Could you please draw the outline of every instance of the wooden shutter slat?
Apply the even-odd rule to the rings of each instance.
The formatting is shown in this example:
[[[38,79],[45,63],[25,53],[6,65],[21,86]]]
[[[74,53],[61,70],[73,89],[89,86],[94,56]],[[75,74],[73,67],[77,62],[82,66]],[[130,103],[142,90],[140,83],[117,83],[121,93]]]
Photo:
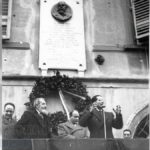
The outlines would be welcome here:
[[[143,26],[145,27],[148,26],[149,23],[145,23],[141,22],[140,24],[137,24],[138,29],[139,28]]]
[[[139,10],[135,13],[137,14],[141,12],[145,12],[148,13],[149,8],[145,8],[147,9],[142,9],[141,11]]]
[[[137,29],[139,33],[142,32],[147,32],[149,27],[148,28],[148,24],[147,26],[143,25],[145,26],[141,26],[137,28]]]
[[[149,10],[145,9],[137,12],[136,11],[136,15],[143,14],[148,14],[147,11]]]
[[[147,5],[139,7],[137,7],[135,5],[135,10],[138,11],[146,9],[148,9],[150,7]]]
[[[145,36],[148,30],[139,30],[138,33],[139,31],[138,36],[139,36],[143,34],[145,34]]]
[[[148,26],[142,25],[144,26],[141,25],[138,29],[138,31],[143,30],[147,30],[148,28]]]
[[[145,32],[142,31],[141,33],[140,30],[138,36],[142,35],[141,36],[144,34],[144,35],[148,35],[146,30]]]
[[[148,16],[146,17],[147,16],[142,16],[140,17],[136,17],[137,21],[142,19],[147,18],[148,20]]]
[[[142,3],[135,3],[135,6],[137,7],[141,6],[140,7],[148,4],[147,3],[146,1]]]
[[[148,19],[149,16],[147,15],[143,16],[138,16],[136,17],[137,21],[139,20]]]
[[[137,1],[139,0],[134,0],[135,4],[140,4],[138,3],[142,4],[140,3],[145,3],[145,0],[141,0]]]
[[[149,24],[149,22],[150,21],[146,20],[144,21],[143,21],[139,23],[136,24],[138,25],[145,24]]]
[[[140,23],[142,24],[138,24],[137,27],[141,27],[146,26],[144,27],[148,26],[148,23],[142,23],[144,24]]]
[[[149,14],[145,13],[141,13],[141,14],[136,15],[137,17],[144,16],[146,17],[147,15],[147,18]]]
[[[143,7],[143,8],[136,10],[135,8],[135,13],[144,12],[142,11],[148,11],[150,9],[147,7]],[[147,13],[148,13],[149,12],[147,12]]]
[[[138,33],[139,31],[138,36],[139,36],[143,34],[147,35],[145,34],[147,33],[148,35],[148,29],[146,30],[139,30]]]
[[[147,30],[142,31],[140,33],[140,30],[138,36],[142,35],[145,34],[143,35],[148,35],[147,32]],[[145,31],[145,32],[144,33],[144,31]]]
[[[139,25],[137,29],[140,30],[148,29],[148,25],[140,25],[140,27]]]
[[[144,32],[144,33],[148,31],[148,28],[146,28],[144,27],[144,28],[140,28],[138,31],[139,33],[142,32],[142,33]],[[145,32],[144,31],[145,31]]]
[[[148,18],[149,17],[148,13],[147,15],[137,16],[136,17],[137,19]]]
[[[141,30],[143,29],[137,31],[140,33],[137,35],[141,35],[144,34],[148,32],[148,28],[147,30]]]
[[[147,18],[143,18],[145,19],[138,20],[137,23],[137,24],[142,23],[146,21],[148,21],[149,22]]]
[[[140,11],[141,10],[148,9],[148,7],[146,6],[138,8],[135,7],[135,11]]]
[[[137,40],[138,39],[145,37],[150,35],[147,33],[140,35],[137,36]]]
[[[146,4],[137,6],[135,4],[135,9],[140,9],[144,7],[148,7],[148,4],[144,3]]]

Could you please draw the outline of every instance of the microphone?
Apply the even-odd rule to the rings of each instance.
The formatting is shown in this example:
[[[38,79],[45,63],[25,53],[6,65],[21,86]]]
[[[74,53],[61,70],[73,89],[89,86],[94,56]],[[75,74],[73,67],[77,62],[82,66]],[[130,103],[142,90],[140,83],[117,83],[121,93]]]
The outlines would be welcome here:
[[[101,109],[102,110],[107,106],[102,105],[104,106],[97,106],[96,108],[100,110]]]
[[[101,107],[102,109],[106,107],[107,106],[103,106]]]

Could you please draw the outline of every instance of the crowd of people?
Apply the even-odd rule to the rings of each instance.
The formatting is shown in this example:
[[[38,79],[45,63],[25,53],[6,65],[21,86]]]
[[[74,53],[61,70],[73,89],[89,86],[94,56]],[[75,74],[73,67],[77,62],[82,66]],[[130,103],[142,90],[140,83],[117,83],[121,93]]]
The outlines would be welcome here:
[[[15,105],[12,103],[6,103],[4,106],[4,114],[2,120],[2,135],[4,139],[25,138],[29,139],[32,138],[51,138],[72,139],[76,139],[99,138],[114,138],[112,130],[112,128],[121,129],[123,126],[123,121],[121,112],[121,108],[122,107],[118,106],[114,109],[114,115],[112,112],[108,112],[104,111],[104,100],[102,96],[101,95],[97,95],[92,98],[92,105],[84,110],[81,116],[77,110],[72,110],[70,113],[70,118],[66,121],[68,122],[60,123],[58,126],[58,136],[53,136],[49,118],[50,113],[47,110],[47,106],[46,102],[44,98],[37,98],[34,100],[32,109],[28,109],[26,110],[18,121],[13,116],[13,115],[15,111]],[[128,128],[123,131],[123,137],[126,138],[131,138],[131,132]]]

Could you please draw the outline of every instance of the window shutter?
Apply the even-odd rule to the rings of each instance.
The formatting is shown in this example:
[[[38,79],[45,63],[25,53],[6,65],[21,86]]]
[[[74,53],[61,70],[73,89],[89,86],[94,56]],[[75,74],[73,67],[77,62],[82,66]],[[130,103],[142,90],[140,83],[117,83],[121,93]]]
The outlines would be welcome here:
[[[132,8],[133,15],[135,28],[136,35],[136,39],[138,39],[138,40],[142,38],[147,37],[149,34],[149,0],[131,0]]]
[[[9,39],[10,38],[10,34],[11,20],[12,6],[12,0],[2,0],[2,39]]]

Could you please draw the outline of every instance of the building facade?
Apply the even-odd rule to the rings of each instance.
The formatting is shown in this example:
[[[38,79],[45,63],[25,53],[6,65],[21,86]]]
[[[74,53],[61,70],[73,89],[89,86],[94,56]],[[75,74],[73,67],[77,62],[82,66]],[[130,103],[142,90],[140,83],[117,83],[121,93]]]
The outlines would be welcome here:
[[[150,95],[148,91],[149,86],[148,83],[149,64],[148,45],[148,36],[147,34],[142,37],[137,36],[135,20],[133,14],[134,13],[133,4],[137,1],[123,0],[83,0],[84,33],[85,37],[85,55],[86,69],[80,78],[78,70],[66,69],[59,69],[60,73],[68,75],[70,77],[75,77],[81,79],[83,83],[87,86],[88,95],[91,97],[98,94],[102,95],[106,101],[106,108],[109,112],[118,105],[121,105],[123,117],[124,125],[122,130],[113,130],[115,138],[122,138],[122,133],[123,129],[128,128],[132,130],[132,137],[143,137],[147,138],[149,135],[148,125],[149,127],[149,115],[148,108]],[[25,109],[24,103],[29,101],[29,96],[36,78],[42,77],[42,72],[39,68],[39,60],[40,26],[40,21],[42,16],[41,11],[41,7],[42,0],[7,0],[9,6],[7,10],[9,13],[5,13],[4,6],[6,1],[3,0],[3,16],[8,16],[7,18],[3,17],[3,26],[2,57],[2,75],[3,79],[2,94],[2,106],[7,102],[13,102],[16,106],[16,117],[19,119]],[[57,93],[53,92],[48,101],[48,108],[50,112],[62,110],[62,106]],[[67,105],[69,110],[73,109],[73,105],[69,97],[66,96]],[[47,76],[53,75],[55,69],[49,69],[47,72]],[[95,60],[98,56],[102,58],[102,63],[98,64]],[[10,30],[9,34],[5,34],[7,30]],[[52,32],[50,29],[46,32]]]

